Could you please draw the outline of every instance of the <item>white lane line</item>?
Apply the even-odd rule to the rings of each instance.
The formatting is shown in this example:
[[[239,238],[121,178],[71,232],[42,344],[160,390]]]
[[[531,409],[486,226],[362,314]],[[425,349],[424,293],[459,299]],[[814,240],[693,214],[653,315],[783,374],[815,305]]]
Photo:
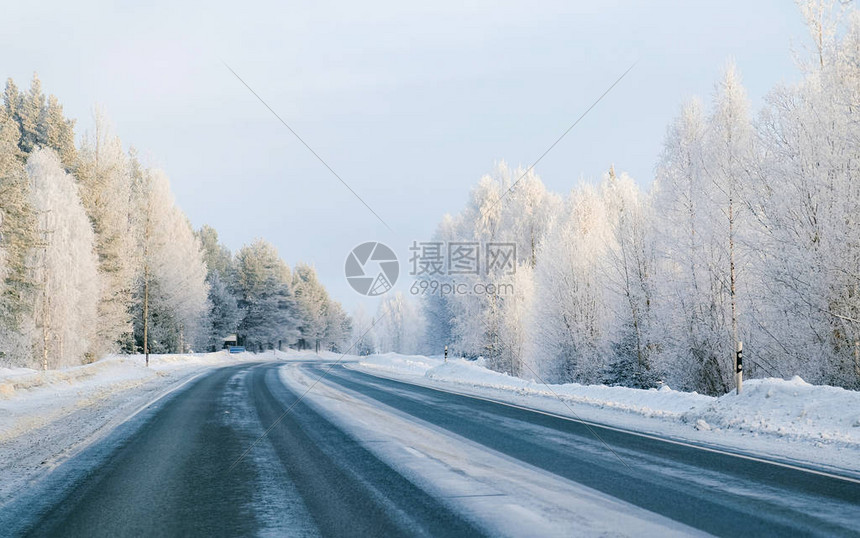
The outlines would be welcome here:
[[[127,422],[143,411],[167,396],[175,392],[194,380],[205,374],[210,372],[209,370],[205,370],[190,377],[181,383],[171,388],[167,391],[157,396],[149,402],[144,404],[120,422],[117,427]]]
[[[365,372],[364,370],[352,370],[375,377],[423,388],[488,402],[548,416],[555,418],[618,432],[667,443],[705,451],[776,466],[844,481],[860,485],[860,479],[819,470],[807,468],[782,462],[770,460],[737,452],[733,452],[654,435],[616,427],[600,423],[577,419],[551,412],[494,399],[433,386],[424,385],[376,373]]]

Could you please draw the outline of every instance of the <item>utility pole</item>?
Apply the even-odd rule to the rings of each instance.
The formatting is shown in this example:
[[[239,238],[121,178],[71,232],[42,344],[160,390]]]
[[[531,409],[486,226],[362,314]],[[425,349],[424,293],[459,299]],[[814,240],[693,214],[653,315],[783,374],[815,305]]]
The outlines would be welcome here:
[[[145,356],[145,362],[147,368],[149,364],[148,329],[149,277],[149,270],[148,263],[144,262],[144,288],[143,311],[143,349]]]
[[[149,367],[149,347],[148,343],[149,307],[149,282],[150,278],[149,255],[149,245],[151,233],[151,224],[150,219],[152,212],[152,205],[151,195],[149,188],[149,179],[147,175],[145,178],[146,184],[144,213],[143,246],[144,286],[143,309],[143,351],[145,355],[145,366]]]
[[[48,296],[47,290],[45,290],[44,304],[43,321],[43,362],[42,366],[44,371],[48,371],[48,355],[49,333],[50,300]]]
[[[49,236],[51,232],[49,229],[48,215],[51,210],[44,210],[44,217],[43,240],[42,246],[43,250],[42,284],[43,298],[43,315],[42,326],[43,348],[42,366],[44,371],[48,370],[49,343],[50,335],[50,317],[51,313],[50,304],[50,293],[48,289],[49,276],[48,271],[48,256]]]

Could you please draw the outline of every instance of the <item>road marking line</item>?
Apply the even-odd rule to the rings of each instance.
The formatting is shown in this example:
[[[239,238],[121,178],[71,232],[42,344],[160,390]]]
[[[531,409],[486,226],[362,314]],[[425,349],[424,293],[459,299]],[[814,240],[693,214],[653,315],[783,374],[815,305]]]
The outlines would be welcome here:
[[[203,375],[204,374],[209,372],[209,368],[190,377],[181,383],[171,388],[168,391],[161,394],[139,408],[120,422],[117,427],[124,424],[149,407],[155,404],[160,400],[178,390],[187,384]]]

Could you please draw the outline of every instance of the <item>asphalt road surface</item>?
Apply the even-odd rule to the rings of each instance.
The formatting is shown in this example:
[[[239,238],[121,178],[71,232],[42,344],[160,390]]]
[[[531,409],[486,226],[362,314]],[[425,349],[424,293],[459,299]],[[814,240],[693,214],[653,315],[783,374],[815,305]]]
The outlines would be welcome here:
[[[284,363],[260,363],[217,369],[155,406],[152,411],[63,465],[0,518],[0,535],[61,536],[241,536],[263,534],[305,536],[476,536],[489,534],[479,518],[459,510],[456,501],[436,495],[368,449],[369,444],[341,424],[281,380],[278,370]],[[436,432],[452,434],[480,450],[485,450],[662,516],[705,533],[728,536],[860,535],[860,483],[828,475],[593,425],[512,406],[372,376],[336,365],[325,375],[318,388],[340,391]],[[289,364],[315,380],[330,368],[326,363]],[[569,535],[580,534],[572,523]]]

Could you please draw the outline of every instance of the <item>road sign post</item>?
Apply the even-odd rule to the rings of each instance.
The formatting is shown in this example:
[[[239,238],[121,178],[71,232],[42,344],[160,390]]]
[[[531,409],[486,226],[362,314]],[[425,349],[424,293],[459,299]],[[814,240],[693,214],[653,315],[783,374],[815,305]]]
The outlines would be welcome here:
[[[737,342],[736,359],[736,380],[737,394],[740,394],[742,390],[743,378],[743,344],[742,340]]]

